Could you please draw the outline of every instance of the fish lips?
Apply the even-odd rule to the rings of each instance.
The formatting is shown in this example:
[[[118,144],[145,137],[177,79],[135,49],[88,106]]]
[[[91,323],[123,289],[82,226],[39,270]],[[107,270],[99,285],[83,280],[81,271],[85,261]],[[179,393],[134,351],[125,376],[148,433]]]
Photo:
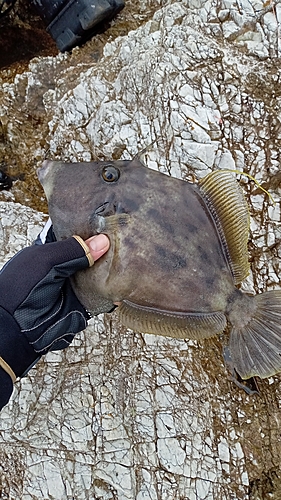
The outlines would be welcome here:
[[[53,187],[53,177],[54,177],[53,173],[61,164],[61,162],[54,161],[45,159],[47,160],[44,160],[41,167],[37,169],[37,175],[40,182],[43,188],[47,198],[49,200]]]
[[[37,169],[37,175],[41,184],[43,185],[46,183],[48,176],[49,174],[50,176],[51,171],[55,164],[61,163],[59,162],[55,162],[51,160],[45,159],[47,160],[44,160],[41,167]]]

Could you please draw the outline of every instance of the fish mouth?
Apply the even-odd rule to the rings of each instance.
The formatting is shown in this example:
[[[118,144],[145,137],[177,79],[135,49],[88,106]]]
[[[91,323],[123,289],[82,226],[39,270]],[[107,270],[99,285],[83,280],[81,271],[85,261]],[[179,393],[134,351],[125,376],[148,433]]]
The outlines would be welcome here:
[[[55,172],[63,166],[63,163],[59,161],[55,161],[46,159],[47,160],[44,160],[41,167],[37,169],[37,175],[40,182],[44,189],[46,195],[48,201],[53,191],[53,187],[55,180]]]
[[[50,170],[50,169],[54,162],[50,160],[44,160],[41,167],[37,169],[37,175],[40,182],[43,185]]]

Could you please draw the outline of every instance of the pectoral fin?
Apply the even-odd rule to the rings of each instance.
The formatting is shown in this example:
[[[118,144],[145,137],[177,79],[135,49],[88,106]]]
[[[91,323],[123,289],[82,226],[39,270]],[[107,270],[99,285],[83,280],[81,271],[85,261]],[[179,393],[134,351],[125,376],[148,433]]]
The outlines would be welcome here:
[[[226,320],[225,316],[222,312],[206,313],[195,313],[175,312],[155,309],[133,303],[125,299],[118,308],[120,319],[125,326],[139,332],[165,336],[176,338],[201,339],[212,337],[222,332],[226,326]]]
[[[122,226],[126,225],[130,219],[130,215],[125,213],[119,213],[121,214],[116,214],[108,216],[104,216],[96,215],[91,218],[91,225],[97,233],[112,233],[119,229]]]

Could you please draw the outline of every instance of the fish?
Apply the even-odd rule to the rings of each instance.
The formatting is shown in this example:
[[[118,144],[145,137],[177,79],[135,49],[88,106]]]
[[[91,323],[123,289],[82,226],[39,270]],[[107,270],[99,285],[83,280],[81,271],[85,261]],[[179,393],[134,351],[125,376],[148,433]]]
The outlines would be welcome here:
[[[110,311],[117,305],[120,320],[127,327],[135,331],[183,339],[207,339],[223,333],[228,326],[230,332],[227,349],[235,369],[243,380],[256,376],[266,378],[281,371],[281,290],[277,289],[254,295],[242,292],[238,286],[249,275],[248,246],[250,217],[248,206],[241,187],[232,172],[218,169],[194,183],[174,178],[149,168],[138,159],[127,160],[66,163],[59,161],[45,160],[37,173],[45,192],[56,239],[62,240],[76,234],[84,239],[103,232],[110,238],[110,249],[90,268],[76,273],[71,279],[73,289],[84,307],[94,315]]]

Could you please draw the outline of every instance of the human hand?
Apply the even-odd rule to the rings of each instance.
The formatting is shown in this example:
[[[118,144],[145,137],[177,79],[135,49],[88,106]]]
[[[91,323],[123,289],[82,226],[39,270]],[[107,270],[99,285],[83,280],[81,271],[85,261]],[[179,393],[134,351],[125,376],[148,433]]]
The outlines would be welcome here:
[[[98,235],[90,238],[85,242],[79,237],[75,236],[63,241],[48,243],[44,245],[34,245],[24,249],[14,256],[3,268],[0,273],[0,356],[9,367],[12,373],[7,372],[13,378],[23,376],[28,370],[41,356],[50,350],[58,350],[67,347],[71,342],[77,332],[82,330],[86,327],[89,316],[87,312],[78,300],[72,289],[69,278],[74,273],[90,266],[109,249],[109,239],[104,235]]]

